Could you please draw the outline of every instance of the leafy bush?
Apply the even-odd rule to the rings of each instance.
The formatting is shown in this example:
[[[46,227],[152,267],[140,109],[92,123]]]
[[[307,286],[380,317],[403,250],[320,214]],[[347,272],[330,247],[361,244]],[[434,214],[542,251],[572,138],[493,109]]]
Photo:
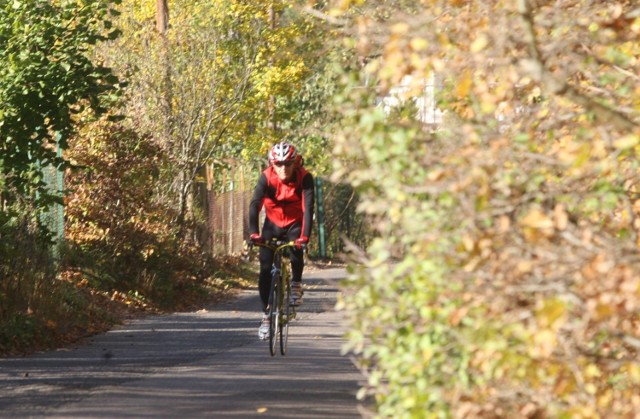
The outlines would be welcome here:
[[[176,238],[176,226],[171,224],[172,212],[156,199],[157,178],[166,153],[153,139],[120,125],[101,120],[87,125],[71,144],[68,157],[77,167],[68,175],[66,184],[71,193],[67,199],[67,237],[69,249],[65,261],[70,268],[80,268],[91,286],[102,291],[137,292],[156,304],[173,303],[177,291],[190,287],[190,281],[205,276],[208,259],[195,247]]]
[[[5,182],[10,182],[18,195],[29,196],[37,190],[44,207],[49,203],[40,168],[47,165],[61,166],[64,162],[57,154],[57,147],[65,148],[69,137],[74,130],[73,115],[80,109],[88,108],[98,112],[105,111],[101,106],[104,98],[114,91],[118,81],[107,68],[94,64],[87,53],[87,49],[98,42],[114,39],[119,33],[111,29],[112,5],[120,0],[106,1],[89,0],[80,5],[70,1],[54,2],[37,0],[5,2],[0,7],[0,60],[4,63],[0,69],[0,100],[2,107],[0,114],[0,149],[2,153],[1,173]]]
[[[75,129],[74,115],[85,108],[98,113],[104,112],[104,100],[116,90],[118,81],[107,68],[93,62],[87,51],[98,42],[114,39],[119,33],[112,29],[113,5],[120,1],[87,0],[83,2],[34,0],[6,2],[0,4],[0,94],[0,286],[0,351],[14,351],[47,339],[49,330],[56,327],[60,319],[67,319],[70,326],[84,316],[84,307],[76,307],[70,313],[64,299],[74,295],[74,290],[56,279],[56,268],[52,255],[50,232],[44,219],[53,203],[59,203],[60,197],[52,194],[45,181],[45,169],[63,169],[67,163],[58,155]]]
[[[640,71],[638,42],[640,20],[636,12],[597,3],[524,2],[519,7],[477,2],[451,2],[451,7],[417,7],[406,13],[385,8],[386,2],[360,2],[356,15],[360,26],[359,53],[370,53],[371,60],[362,72],[347,74],[339,108],[345,117],[336,128],[336,149],[342,157],[336,171],[360,191],[360,209],[374,220],[379,236],[366,251],[353,251],[360,267],[353,267],[343,305],[354,317],[349,347],[358,354],[370,380],[366,391],[375,399],[379,415],[387,417],[627,417],[640,409],[639,319],[640,267],[638,256],[639,202],[637,197],[639,136],[638,79],[625,76]],[[444,123],[432,131],[401,111],[387,115],[374,103],[375,92],[357,88],[365,77],[377,77],[377,86],[383,93],[409,73],[416,83],[406,89],[422,94],[420,82],[431,74],[443,82],[437,98],[440,109],[447,111]]]
[[[50,285],[54,278],[52,260],[49,253],[48,242],[38,233],[37,222],[28,219],[24,216],[15,215],[25,212],[25,208],[17,208],[17,204],[12,207],[14,215],[9,218],[4,217],[0,226],[0,275],[0,324],[4,328],[15,329],[15,323],[25,324],[26,316],[40,309],[42,291]],[[10,344],[8,335],[5,333],[2,339],[2,347]]]
[[[56,276],[56,267],[50,242],[38,225],[38,219],[24,214],[34,214],[33,209],[15,204],[11,208],[12,218],[3,219],[0,225],[0,287],[0,353],[16,353],[46,345],[56,344],[60,338],[74,329],[86,326],[88,319],[94,316],[95,310],[91,308],[89,299],[68,283],[58,280]]]

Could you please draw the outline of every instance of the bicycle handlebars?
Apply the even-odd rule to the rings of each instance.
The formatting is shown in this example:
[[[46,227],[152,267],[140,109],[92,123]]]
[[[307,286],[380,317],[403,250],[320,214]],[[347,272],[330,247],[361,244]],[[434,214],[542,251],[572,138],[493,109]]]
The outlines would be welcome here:
[[[249,250],[255,245],[261,247],[266,247],[271,249],[275,251],[281,248],[292,247],[296,247],[295,241],[289,241],[273,238],[269,240],[264,242],[255,242],[251,240],[248,240]],[[306,249],[307,244],[302,244],[301,247],[302,250]]]

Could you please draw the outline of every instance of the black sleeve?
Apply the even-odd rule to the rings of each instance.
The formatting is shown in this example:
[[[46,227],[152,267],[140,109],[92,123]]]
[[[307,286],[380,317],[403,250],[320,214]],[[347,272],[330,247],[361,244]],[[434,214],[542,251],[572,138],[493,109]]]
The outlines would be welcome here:
[[[308,172],[303,179],[302,184],[303,213],[302,235],[310,238],[312,227],[315,201],[314,188],[314,177]]]
[[[259,233],[259,214],[262,208],[263,203],[263,199],[266,194],[267,188],[267,181],[266,177],[263,172],[260,177],[257,183],[252,196],[249,207],[249,234]]]

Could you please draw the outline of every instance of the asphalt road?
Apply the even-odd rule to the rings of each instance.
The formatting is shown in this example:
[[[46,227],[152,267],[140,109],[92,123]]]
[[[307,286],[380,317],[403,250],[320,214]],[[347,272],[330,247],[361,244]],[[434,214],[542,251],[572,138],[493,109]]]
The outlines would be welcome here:
[[[0,359],[0,417],[80,417],[84,418],[143,417],[195,418],[199,417],[234,418],[260,417],[281,418],[359,418],[366,415],[355,396],[364,379],[348,357],[341,355],[345,326],[341,313],[333,311],[339,281],[344,274],[340,268],[305,272],[305,301],[291,327],[287,355],[271,357],[266,342],[258,340],[257,333],[260,317],[257,290],[243,290],[237,298],[196,312],[147,317],[136,320],[94,337],[77,347],[38,354],[29,357]]]

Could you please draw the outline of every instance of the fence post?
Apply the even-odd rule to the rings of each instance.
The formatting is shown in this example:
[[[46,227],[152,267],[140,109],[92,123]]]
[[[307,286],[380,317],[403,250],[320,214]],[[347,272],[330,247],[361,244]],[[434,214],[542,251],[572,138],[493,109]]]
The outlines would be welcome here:
[[[327,257],[325,238],[324,212],[323,199],[322,182],[320,177],[316,177],[316,191],[317,213],[318,225],[319,245],[320,257],[324,259]]]
[[[229,197],[229,210],[228,214],[229,220],[229,226],[227,231],[228,237],[228,246],[226,250],[226,254],[229,254],[233,252],[234,244],[234,231],[235,227],[234,216],[235,212],[234,203],[234,191],[235,175],[232,171],[229,187],[229,191],[227,193]]]
[[[52,245],[51,250],[54,261],[59,262],[61,247],[64,241],[64,204],[55,202],[50,203],[46,213],[41,215],[41,221],[46,225],[53,237],[54,241]],[[48,193],[62,199],[64,191],[64,174],[61,168],[52,164],[43,167],[39,160],[37,164],[47,188]],[[56,155],[61,161],[62,157],[62,147],[60,146],[61,134],[57,131],[55,135],[56,143]],[[36,192],[36,200],[40,194]]]

